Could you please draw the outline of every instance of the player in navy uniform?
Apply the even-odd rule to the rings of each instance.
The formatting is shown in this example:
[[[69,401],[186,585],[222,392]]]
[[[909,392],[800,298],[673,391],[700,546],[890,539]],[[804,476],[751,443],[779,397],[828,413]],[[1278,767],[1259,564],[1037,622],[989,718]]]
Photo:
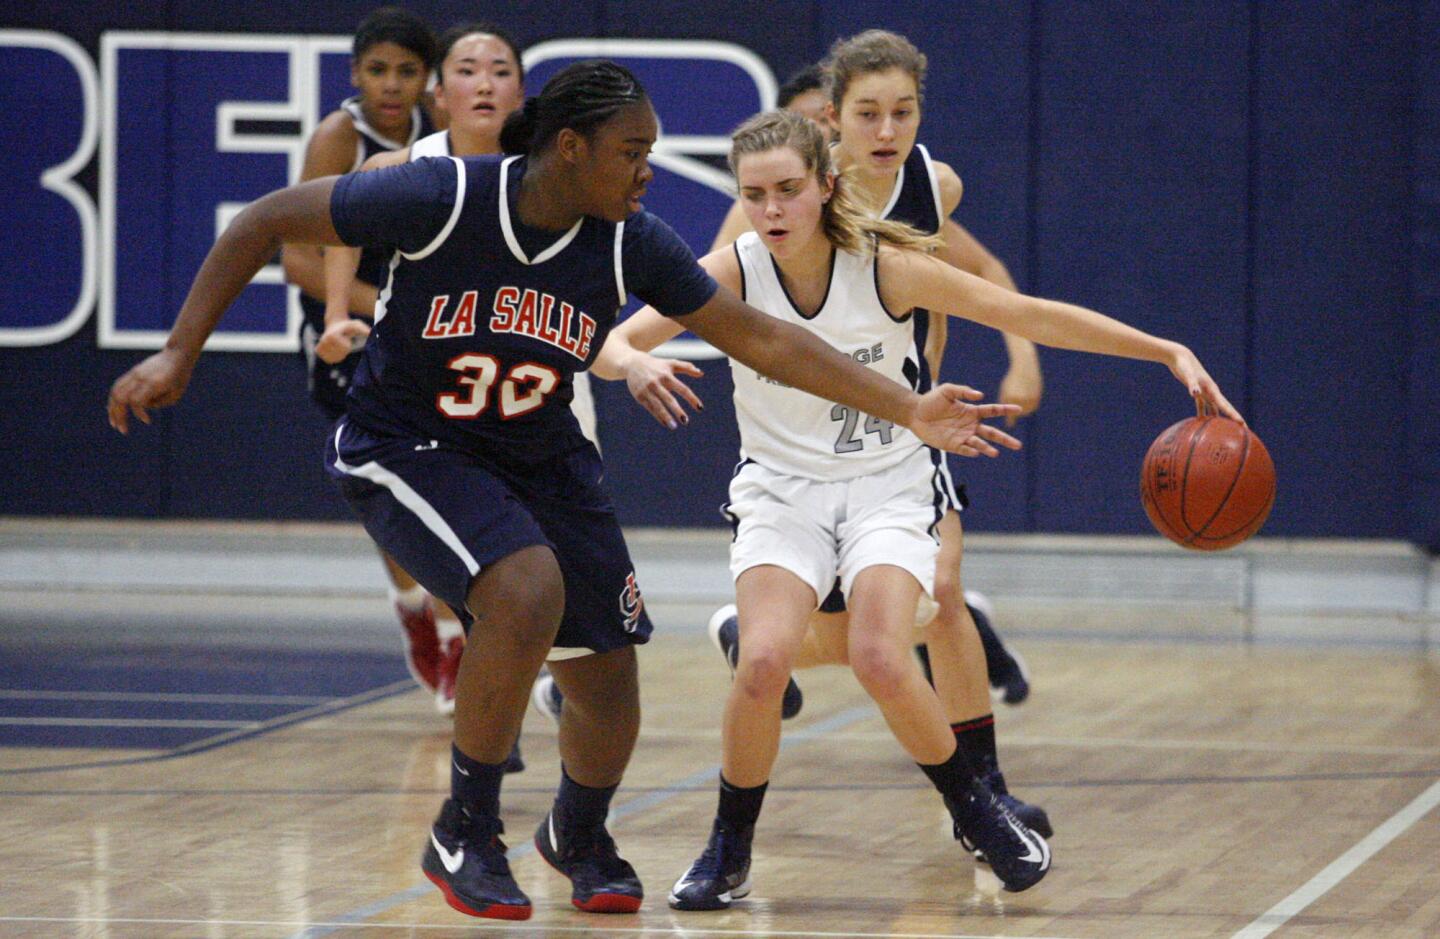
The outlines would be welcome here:
[[[897,739],[938,788],[967,847],[983,852],[1008,890],[1022,890],[1041,880],[1049,866],[1049,848],[983,780],[987,773],[949,729],[941,700],[920,674],[909,648],[918,598],[937,589],[938,525],[946,510],[940,456],[904,429],[777,384],[732,363],[741,452],[725,511],[735,530],[730,556],[744,640],[725,709],[719,803],[708,846],[671,889],[670,906],[684,910],[719,910],[748,893],[751,841],[780,742],[782,693],[814,610],[838,579],[853,615],[847,637],[851,667]],[[778,318],[810,330],[899,386],[919,383],[919,322],[928,307],[1061,347],[1165,363],[1198,401],[1239,419],[1191,351],[1080,307],[1008,291],[929,256],[938,239],[901,224],[873,219],[852,203],[846,183],[836,177],[818,128],[799,115],[778,111],[753,118],[735,131],[730,160],[753,231],[700,262],[716,279]],[[669,421],[685,412],[655,394],[678,389],[679,363],[654,359],[643,352],[674,336],[682,326],[652,310],[641,310],[612,333],[595,369],[604,378],[624,377],[657,418]]]
[[[376,541],[437,596],[471,618],[457,695],[451,793],[430,833],[421,866],[453,907],[475,916],[528,918],[532,906],[510,874],[501,835],[499,794],[505,760],[517,735],[533,680],[546,657],[566,700],[558,741],[564,767],[559,794],[535,838],[541,854],[571,880],[574,905],[593,912],[638,910],[643,890],[631,866],[619,857],[604,820],[639,731],[635,645],[647,641],[651,628],[611,503],[600,484],[600,461],[568,408],[570,377],[596,356],[629,291],[760,373],[907,428],[929,444],[967,455],[998,453],[989,441],[1019,445],[982,419],[1014,413],[1013,406],[967,404],[979,393],[946,385],[922,396],[867,369],[812,335],[766,316],[715,285],[673,230],[641,209],[658,124],[647,95],[627,70],[606,61],[567,66],[507,122],[502,143],[516,157],[429,158],[377,171],[311,181],[265,196],[240,214],[207,255],[164,348],[116,380],[107,405],[111,424],[124,433],[130,417],[181,398],[205,340],[229,304],[282,242],[394,245],[387,280],[342,418],[331,437],[326,465]]]
[[[354,171],[371,155],[403,149],[434,129],[423,103],[431,63],[435,56],[435,39],[428,26],[414,14],[394,6],[373,10],[357,26],[352,48],[351,80],[358,92],[320,122],[308,144],[300,178],[304,181]],[[299,288],[303,314],[299,338],[311,398],[330,422],[343,414],[345,398],[359,355],[345,354],[332,362],[317,355],[316,345],[324,330],[326,290],[321,248],[313,245],[287,244],[281,254],[288,281]],[[391,600],[402,627],[407,666],[417,683],[435,698],[444,713],[445,703],[437,694],[445,661],[437,630],[437,616],[450,621],[456,634],[461,630],[451,611],[437,608],[423,588],[382,551]],[[333,298],[339,308],[360,322],[372,317],[386,258],[381,251],[367,251],[359,273],[342,297]]]
[[[450,28],[439,40],[433,97],[435,109],[448,126],[398,150],[382,150],[365,159],[363,170],[395,165],[426,156],[466,156],[500,153],[500,131],[507,116],[524,104],[523,66],[518,48],[509,35],[489,24],[463,24]],[[324,251],[325,289],[324,331],[314,348],[315,356],[327,364],[350,362],[350,371],[359,354],[351,354],[370,332],[369,319],[352,317],[347,306],[360,266],[381,252],[340,247]],[[445,605],[435,608],[419,586],[420,602],[407,621],[411,653],[426,647],[424,636],[432,637],[428,645],[438,645],[432,685],[437,708],[443,713],[452,713],[464,640],[462,625]],[[524,768],[518,745],[510,760],[512,771]],[[386,258],[380,257],[375,265],[383,272]],[[431,623],[424,618],[431,608],[435,614]]]

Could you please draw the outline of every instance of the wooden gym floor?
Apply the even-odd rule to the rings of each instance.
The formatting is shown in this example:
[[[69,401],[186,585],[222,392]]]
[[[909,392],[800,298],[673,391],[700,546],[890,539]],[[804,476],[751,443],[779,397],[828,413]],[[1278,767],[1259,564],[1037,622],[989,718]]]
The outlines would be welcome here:
[[[649,892],[640,914],[588,916],[568,906],[568,884],[537,857],[530,841],[559,777],[553,726],[532,711],[522,738],[528,769],[507,779],[503,806],[515,876],[535,902],[535,918],[517,925],[470,919],[450,910],[417,869],[427,826],[447,790],[448,726],[404,674],[397,652],[365,647],[232,647],[169,632],[117,642],[102,631],[0,630],[0,898],[0,935],[110,939],[515,936],[667,936],[1420,937],[1440,934],[1440,656],[1423,648],[1376,648],[1349,642],[1256,645],[1186,638],[1167,625],[1236,616],[1221,609],[1000,603],[1000,621],[1030,662],[1036,691],[1022,707],[997,709],[1002,758],[1014,791],[1048,809],[1056,828],[1054,869],[1036,889],[993,899],[976,891],[972,864],[949,837],[938,797],[895,743],[849,673],[836,668],[800,673],[806,708],[788,729],[756,843],[752,896],[728,912],[677,914],[664,904],[669,885],[701,849],[713,810],[725,666],[699,630],[703,609],[656,610],[658,621],[685,620],[642,651],[646,726],[610,826]]]

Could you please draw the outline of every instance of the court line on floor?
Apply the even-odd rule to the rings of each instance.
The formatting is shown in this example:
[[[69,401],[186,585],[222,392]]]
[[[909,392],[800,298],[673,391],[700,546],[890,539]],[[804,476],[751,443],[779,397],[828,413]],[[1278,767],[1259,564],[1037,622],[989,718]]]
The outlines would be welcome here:
[[[1295,891],[1234,935],[1231,939],[1262,939],[1278,929],[1342,881],[1377,853],[1387,846],[1440,803],[1440,781],[1437,781],[1399,811]]]
[[[1412,779],[1431,779],[1440,774],[1440,767],[1413,770],[1380,770],[1369,772],[1329,772],[1256,775],[1106,778],[1048,781],[1027,778],[1018,783],[1028,790],[1200,785],[1287,784],[1301,782],[1369,781]],[[193,789],[164,788],[124,789],[56,789],[34,790],[0,789],[0,797],[85,798],[158,797],[293,798],[306,796],[328,799],[359,796],[387,796],[446,795],[448,790],[437,787],[407,788],[377,787],[313,787],[304,789],[266,788],[239,789],[221,788]],[[776,785],[770,791],[791,793],[831,792],[929,791],[928,783],[897,783]],[[684,787],[683,783],[671,786],[625,786],[626,794],[666,797],[695,790],[694,786]],[[554,792],[553,786],[531,786],[507,785],[504,791],[510,795],[543,795]]]
[[[1006,733],[1004,737],[1004,747],[1057,747],[1074,749],[1103,748],[1278,753],[1321,755],[1402,756],[1428,757],[1440,755],[1440,747],[1430,747],[1330,744],[1291,744],[1269,741],[1213,741],[1178,739],[1063,736],[1047,736]],[[689,730],[647,730],[642,731],[644,739],[719,739],[718,733]],[[852,731],[846,733],[846,740],[885,742],[893,741],[895,737],[886,730]]]
[[[127,728],[201,728],[210,729],[256,727],[260,722],[250,721],[207,719],[100,718],[34,717],[0,717],[0,726],[100,727]]]
[[[696,791],[716,785],[721,768],[718,762],[705,767],[662,789],[653,789],[611,810],[610,820],[618,820],[643,811],[681,794]],[[426,882],[355,909],[337,918],[341,925],[308,928],[288,939],[318,939],[346,926],[362,924],[363,920],[403,904],[437,892],[431,883]],[[780,742],[780,751],[824,736],[874,715],[873,706],[863,705],[850,708],[798,730],[783,735]],[[508,857],[513,861],[535,852],[533,840],[527,840],[509,850]]]
[[[615,926],[582,925],[570,926],[553,924],[471,920],[455,924],[318,922],[307,925],[324,929],[355,928],[379,930],[503,932],[586,934],[670,935],[680,937],[721,936],[767,936],[812,937],[819,939],[1013,939],[1013,935],[938,933],[857,932],[837,931],[713,928],[673,925]],[[0,916],[0,923],[41,923],[109,925],[260,926],[303,926],[308,924],[297,921],[273,920],[228,920],[161,918],[49,917]]]
[[[0,689],[0,700],[32,700],[93,701],[206,704],[316,705],[336,700],[335,696],[310,696],[288,695],[131,692],[31,690],[24,689]]]
[[[1431,651],[1437,646],[1427,635],[1414,638],[1346,636],[1272,635],[1247,636],[1234,634],[1208,635],[1193,633],[1168,634],[1139,631],[1025,629],[1027,628],[1005,628],[1004,634],[1007,641],[1075,642],[1088,644],[1190,646],[1233,646],[1240,650],[1261,647],[1290,648],[1321,648],[1372,649],[1378,651]]]
[[[166,751],[136,756],[62,764],[0,769],[0,776],[22,775],[135,765],[168,760],[193,755],[259,736],[319,717],[326,716],[406,692],[414,687],[414,682],[407,678],[344,698],[332,699],[326,703],[192,742]]]

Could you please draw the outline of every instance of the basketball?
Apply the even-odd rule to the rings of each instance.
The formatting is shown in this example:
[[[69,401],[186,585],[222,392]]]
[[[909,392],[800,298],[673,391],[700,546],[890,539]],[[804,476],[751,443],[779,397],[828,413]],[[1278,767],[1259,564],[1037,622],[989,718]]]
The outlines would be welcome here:
[[[1258,531],[1270,513],[1276,490],[1275,469],[1264,443],[1246,426],[1228,418],[1207,416],[1184,419],[1163,431],[1151,445],[1142,463],[1141,496],[1145,511],[1157,531],[1178,545],[1195,550],[1220,550],[1238,545]]]

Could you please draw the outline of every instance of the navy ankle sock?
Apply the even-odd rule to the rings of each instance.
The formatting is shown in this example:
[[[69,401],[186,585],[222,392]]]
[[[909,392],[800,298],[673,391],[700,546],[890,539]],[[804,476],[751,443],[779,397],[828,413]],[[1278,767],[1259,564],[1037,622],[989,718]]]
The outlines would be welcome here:
[[[451,796],[473,815],[499,817],[499,794],[507,760],[496,764],[482,763],[467,756],[456,746],[452,744]]]
[[[950,725],[959,747],[963,748],[971,763],[978,768],[985,769],[998,766],[993,714],[986,715]]]
[[[612,798],[618,786],[599,788],[585,786],[574,781],[568,774],[562,763],[562,778],[554,805],[557,821],[567,827],[590,828],[604,824]]]
[[[747,788],[737,787],[727,781],[721,774],[720,780],[717,816],[729,829],[737,830],[753,826],[758,819],[768,785],[768,781],[758,786]]]
[[[955,750],[947,760],[938,764],[917,764],[927,776],[938,791],[945,797],[959,800],[968,789],[976,774],[963,748],[957,744]]]

